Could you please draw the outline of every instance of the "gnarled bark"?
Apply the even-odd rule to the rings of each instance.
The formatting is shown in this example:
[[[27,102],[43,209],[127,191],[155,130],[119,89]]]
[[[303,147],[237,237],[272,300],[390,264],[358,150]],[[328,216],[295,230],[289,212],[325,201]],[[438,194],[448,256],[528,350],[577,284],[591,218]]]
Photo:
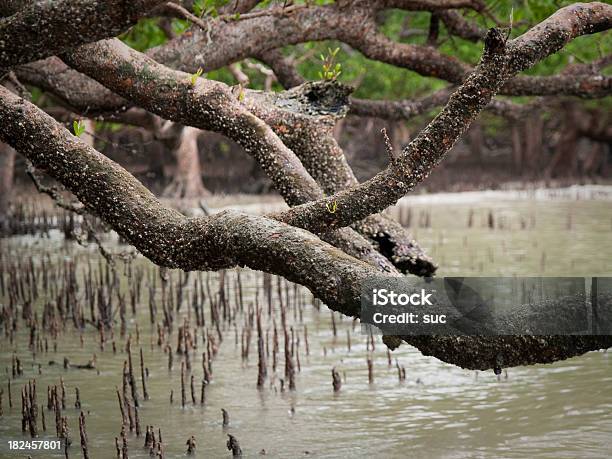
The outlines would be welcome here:
[[[342,150],[333,136],[333,130],[337,120],[346,114],[348,89],[334,82],[321,83],[307,83],[281,93],[250,93],[246,101],[247,107],[255,114],[272,127],[279,137],[298,157],[308,172],[329,196],[359,184]],[[376,249],[380,252],[400,271],[421,276],[432,276],[438,268],[432,259],[424,253],[412,236],[399,224],[383,214],[374,214],[352,225],[356,230],[375,244]]]
[[[163,266],[188,270],[217,270],[239,265],[280,275],[306,286],[332,309],[353,317],[359,317],[361,284],[379,272],[373,267],[322,241],[311,233],[268,218],[227,211],[208,217],[189,218],[170,208],[166,208],[139,182],[121,167],[69,133],[46,114],[28,102],[0,87],[0,139],[8,142],[40,169],[52,176],[73,192],[89,211],[98,215],[153,262]],[[402,338],[427,354],[467,368],[485,369],[539,362],[551,362],[612,345],[612,336],[575,336],[571,337],[406,337]]]
[[[378,31],[375,18],[378,11],[388,8],[420,9],[437,10],[442,6],[435,7],[428,2],[357,1],[353,2],[339,2],[329,5],[293,9],[289,12],[264,15],[238,21],[216,22],[209,35],[206,31],[196,30],[149,51],[148,55],[157,61],[188,72],[194,72],[199,68],[210,71],[252,56],[260,56],[264,53],[285,46],[308,42],[334,39],[344,42],[362,53],[366,57],[417,72],[422,75],[442,79],[456,85],[462,83],[473,69],[458,59],[443,54],[431,47],[394,42]],[[584,97],[604,97],[612,92],[612,78],[606,76],[589,74],[579,74],[570,76],[534,77],[520,76],[510,79],[501,89],[499,93],[509,95],[534,95],[538,92],[573,95]],[[594,3],[571,5],[572,13],[585,23],[601,22],[606,4]],[[594,11],[600,17],[587,17]]]
[[[350,227],[393,204],[429,174],[497,92],[513,93],[513,86],[527,79],[514,77],[580,35],[604,30],[612,26],[612,7],[601,3],[577,4],[562,10],[510,43],[494,28],[485,36],[485,52],[479,65],[474,69],[429,47],[397,44],[377,32],[373,14],[381,8],[398,7],[437,9],[438,1],[361,1],[317,7],[297,5],[255,13],[241,21],[217,22],[212,30],[213,46],[202,46],[206,33],[196,30],[151,53],[172,60],[181,68],[216,65],[303,40],[339,39],[361,50],[367,56],[460,84],[442,111],[385,170],[363,184],[351,184],[350,170],[340,170],[328,180],[314,160],[309,173],[294,152],[265,121],[265,113],[248,109],[249,98],[255,94],[171,69],[113,39],[82,46],[64,55],[65,60],[130,103],[178,123],[218,131],[238,141],[261,164],[287,202],[296,207],[270,216],[254,216],[227,211],[207,217],[189,218],[162,205],[144,186],[125,170],[70,133],[36,107],[0,86],[0,137],[74,193],[90,212],[95,213],[151,260],[159,265],[187,270],[228,268],[238,265],[271,272],[304,285],[333,309],[356,318],[359,314],[361,285],[369,278],[386,270],[388,276],[401,276],[392,264]],[[557,360],[612,345],[611,336],[547,337],[465,337],[403,337],[425,353],[468,368],[482,369]],[[584,94],[582,84],[593,76],[580,73],[561,81],[559,91]],[[328,134],[318,147],[333,151],[332,137]],[[188,62],[190,55],[189,41],[198,46],[200,55]],[[326,198],[314,175],[335,194]],[[605,80],[592,94],[608,92]],[[61,39],[52,49],[66,49]],[[462,3],[446,0],[445,8]],[[302,104],[299,95],[288,102]],[[35,49],[25,53],[31,57],[38,55]],[[287,132],[286,143],[293,142]],[[336,186],[348,187],[337,192]]]
[[[277,216],[282,221],[317,232],[324,228],[335,228],[349,225],[391,205],[425,179],[506,81],[559,49],[575,37],[608,29],[612,26],[612,6],[599,3],[576,4],[558,11],[542,23],[506,44],[505,39],[494,29],[490,30],[485,41],[485,52],[479,65],[452,96],[442,111],[419,134],[390,166],[363,184],[319,201],[294,207]],[[332,215],[325,211],[334,202],[339,211]]]
[[[50,2],[36,2],[21,9],[11,16],[0,19],[0,68],[6,68],[47,57],[67,50],[84,43],[89,43],[100,39],[114,36],[126,30],[153,8],[163,3],[165,0],[138,0],[134,1],[118,0],[78,0],[58,0]]]

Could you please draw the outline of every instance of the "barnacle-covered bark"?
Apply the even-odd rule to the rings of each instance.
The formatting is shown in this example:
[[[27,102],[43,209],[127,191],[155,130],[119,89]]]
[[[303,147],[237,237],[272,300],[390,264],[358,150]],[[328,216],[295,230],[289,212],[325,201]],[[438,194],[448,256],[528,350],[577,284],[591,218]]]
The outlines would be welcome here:
[[[443,7],[448,2],[423,2],[345,1],[323,6],[311,6],[246,19],[238,21],[216,22],[210,31],[194,30],[148,52],[156,61],[187,72],[194,72],[199,68],[210,71],[252,56],[262,56],[267,52],[286,46],[312,41],[334,39],[346,43],[369,58],[414,71],[424,76],[439,78],[456,85],[462,83],[472,70],[471,66],[432,47],[395,42],[378,31],[375,17],[379,11],[393,7],[406,9],[445,10],[453,7]],[[500,90],[500,94],[511,95],[535,94],[537,90],[584,97],[601,97],[610,94],[610,77],[590,74],[581,74],[569,79],[557,79],[548,76],[536,77],[519,76],[508,81]],[[572,13],[580,14],[581,5],[593,11],[607,7],[602,3],[572,5]],[[486,9],[473,6],[478,12]]]
[[[69,67],[57,57],[50,57],[42,60],[15,67],[14,71],[20,81],[38,87],[55,95],[63,103],[75,111],[90,116],[94,116],[102,114],[106,115],[111,113],[123,111],[133,104],[119,96],[96,81]]]
[[[612,26],[612,6],[599,3],[573,5],[560,10],[543,22],[516,39],[507,43],[501,33],[495,29],[490,30],[485,40],[485,50],[479,65],[450,98],[446,106],[417,136],[392,163],[389,167],[361,185],[338,193],[325,199],[292,208],[277,216],[281,220],[316,232],[323,228],[333,228],[346,226],[389,207],[427,177],[498,91],[504,82],[562,47],[565,43],[578,36],[607,29]],[[338,211],[331,215],[324,210],[332,203],[336,203]]]
[[[163,0],[58,0],[56,1],[34,2],[10,16],[0,19],[0,69],[36,60],[66,51],[79,45],[114,36],[126,30],[154,8],[164,2]]]
[[[122,111],[132,104],[128,99],[140,104],[133,96],[133,92],[125,92],[126,100],[99,83],[68,67],[56,58],[50,58],[43,61],[19,67],[18,74],[25,81],[51,91],[72,107],[84,114],[103,113],[105,117],[117,117],[116,111]],[[276,178],[282,181],[282,189],[293,190],[297,186],[303,187],[305,195],[315,200],[323,197],[321,189],[309,177],[306,171],[302,169],[304,180],[286,181],[292,177],[285,175],[284,168],[289,164],[297,164],[295,160],[283,161],[284,155],[294,155],[273,138],[271,148],[264,150],[256,148],[251,139],[245,140],[240,129],[230,129],[233,118],[229,116],[221,131],[244,146],[246,141],[251,141],[252,149],[247,151],[256,153],[255,158],[260,162],[268,157],[266,162],[272,166]],[[336,234],[325,232],[321,236],[329,242],[385,271],[394,271],[394,259],[380,254],[370,241],[347,228]],[[254,114],[262,116],[276,134],[288,145],[285,135],[290,132],[296,134],[301,125],[286,126],[278,115],[283,113],[292,97],[268,95],[255,91],[244,90],[244,101],[251,109],[253,101],[258,104],[279,104],[274,107],[258,106]],[[405,231],[396,235],[404,259],[411,261],[407,264],[399,264],[401,271],[422,275],[434,273],[435,266]],[[174,111],[167,113],[168,98],[158,98],[160,92],[145,90],[144,95],[149,101],[140,105],[166,118],[177,120]],[[208,121],[197,120],[182,112],[181,122],[212,130],[220,129]],[[229,95],[230,106],[226,106],[225,111],[208,110],[210,116],[231,112],[233,108],[244,114],[244,108],[237,101],[237,95]],[[337,157],[339,167],[329,167],[329,173],[348,172],[346,185],[353,183],[354,178],[343,157]],[[314,105],[319,104],[321,109],[326,103],[314,100],[301,100],[302,109],[320,113]],[[114,90],[116,81],[111,71],[104,79]],[[217,88],[227,95],[229,88],[217,83]],[[299,134],[309,136],[317,134],[301,128]],[[111,62],[119,63],[122,59],[114,53]],[[289,203],[301,203],[295,197],[289,196]],[[275,151],[283,152],[277,158],[282,161],[274,161]],[[142,87],[133,86],[131,90],[137,92],[142,91]],[[126,81],[136,78],[135,74],[129,73]],[[149,72],[155,72],[156,67],[149,65]],[[137,54],[140,59],[146,59],[142,54]],[[183,74],[179,78],[192,78]],[[255,118],[251,117],[254,122],[261,126]],[[195,101],[192,108],[197,111]],[[298,104],[297,99],[293,98],[294,104]],[[90,54],[90,62],[95,54]],[[260,132],[267,132],[267,127]],[[158,66],[166,71],[171,70]],[[103,96],[97,99],[96,94]],[[75,88],[72,92],[67,88]],[[127,48],[122,44],[121,49]],[[123,66],[124,71],[129,67]]]
[[[234,140],[256,159],[289,205],[295,205],[323,198],[323,192],[292,151],[284,144],[267,124],[248,110],[242,102],[245,96],[241,88],[235,93],[223,83],[197,78],[191,75],[165,67],[117,40],[113,39],[83,46],[63,57],[71,66],[93,78],[116,93],[143,108],[164,118],[186,125],[221,133]],[[353,255],[366,260],[386,271],[395,271],[393,265],[356,232],[348,229],[332,236],[335,243],[344,238],[343,247]],[[329,231],[322,229],[322,237],[332,239]]]
[[[373,213],[378,212],[394,204],[420,181],[424,180],[473,120],[488,103],[502,83],[507,60],[505,40],[497,30],[491,29],[484,54],[477,69],[451,97],[443,110],[404,150],[386,169],[367,181],[356,187],[340,192],[329,198],[290,209],[277,217],[293,225],[303,226],[316,232],[319,225],[327,227],[340,227],[349,225]],[[331,202],[336,202],[339,210],[332,216],[322,214],[322,207],[326,207]]]
[[[2,0],[0,3],[0,17],[4,17],[13,15],[18,11],[22,9],[26,6],[31,3],[32,0]]]
[[[164,207],[142,184],[120,166],[74,136],[37,107],[0,87],[0,140],[7,142],[34,164],[72,191],[88,210],[108,222],[117,232],[157,265],[188,270],[216,270],[240,265],[280,275],[307,287],[332,309],[353,317],[359,317],[361,286],[365,280],[379,273],[377,269],[322,241],[311,233],[269,218],[230,211],[225,211],[209,217],[188,218],[173,209]],[[551,362],[612,345],[612,336],[576,336],[572,337],[483,337],[467,338],[445,337],[403,337],[425,353],[466,368],[481,369],[541,362]]]
[[[300,162],[264,122],[252,114],[241,102],[245,95],[238,90],[234,92],[223,83],[193,77],[189,74],[169,69],[115,39],[82,46],[63,58],[69,65],[92,78],[126,99],[139,106],[164,118],[186,125],[219,132],[233,139],[258,161],[271,179],[279,192],[290,205],[305,202],[323,196],[316,183],[304,169]]]
[[[281,93],[250,92],[245,102],[251,111],[273,128],[282,141],[297,155],[308,172],[323,189],[326,194],[330,195],[359,184],[341,148],[333,136],[333,129],[338,119],[346,113],[350,89],[335,82],[320,82],[304,84]],[[438,268],[431,258],[427,256],[405,228],[383,214],[374,214],[352,225],[358,232],[374,242],[376,249],[386,257],[400,271],[421,276],[432,276]]]
[[[127,171],[73,135],[37,107],[0,86],[0,139],[7,142],[33,163],[35,167],[59,181],[85,205],[87,210],[103,219],[147,257],[160,266],[190,270],[216,270],[240,265],[278,274],[307,286],[332,308],[347,315],[359,316],[359,291],[361,283],[366,277],[379,274],[380,270],[322,241],[311,233],[265,217],[225,211],[209,217],[188,218],[172,208],[165,208],[158,199]],[[400,276],[391,271],[390,276]]]

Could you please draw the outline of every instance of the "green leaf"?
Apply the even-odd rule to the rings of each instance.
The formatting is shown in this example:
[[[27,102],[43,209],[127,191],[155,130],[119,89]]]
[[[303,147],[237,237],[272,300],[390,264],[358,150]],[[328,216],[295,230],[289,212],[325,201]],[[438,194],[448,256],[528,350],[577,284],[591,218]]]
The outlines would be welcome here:
[[[193,3],[193,11],[196,16],[201,17],[203,14],[205,10],[205,5],[204,0],[195,0]]]
[[[192,87],[193,85],[194,87],[196,83],[198,78],[203,74],[203,70],[202,68],[198,68],[198,69],[195,73],[191,75],[190,79]]]
[[[74,120],[73,123],[73,128],[74,134],[78,137],[80,137],[85,131],[85,125],[84,121],[80,120]]]

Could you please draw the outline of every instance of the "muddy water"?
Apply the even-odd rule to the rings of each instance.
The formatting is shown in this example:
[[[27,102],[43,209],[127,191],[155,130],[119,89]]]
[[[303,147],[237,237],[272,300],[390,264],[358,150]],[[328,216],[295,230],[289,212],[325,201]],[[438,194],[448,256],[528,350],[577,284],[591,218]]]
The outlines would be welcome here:
[[[270,457],[478,457],[609,457],[612,453],[612,361],[609,353],[595,352],[552,365],[511,368],[498,380],[492,372],[469,372],[420,355],[416,349],[404,346],[392,353],[393,365],[389,367],[385,347],[377,340],[373,351],[374,384],[368,383],[366,338],[352,321],[336,316],[337,333],[334,337],[329,310],[314,307],[308,291],[297,290],[303,306],[295,300],[292,287],[287,320],[300,338],[298,349],[301,371],[297,371],[295,392],[281,391],[280,378],[284,378],[282,347],[276,374],[270,369],[264,390],[257,391],[257,336],[252,337],[248,362],[241,359],[240,335],[245,317],[223,327],[224,338],[213,364],[213,380],[207,388],[205,406],[199,404],[202,344],[191,354],[198,403],[194,406],[187,387],[187,405],[182,409],[180,393],[180,355],[174,355],[173,371],[168,371],[168,356],[157,344],[156,330],[150,325],[147,294],[143,295],[136,317],[128,316],[133,350],[143,349],[150,400],[141,402],[140,423],[161,428],[166,457],[184,457],[186,440],[193,434],[197,441],[196,457],[230,457],[225,447],[228,432],[238,437],[245,456],[255,457],[264,451]],[[535,196],[485,195],[447,199],[415,199],[410,202],[410,226],[421,243],[441,263],[440,274],[491,275],[612,275],[612,202],[605,199],[539,199]],[[79,387],[87,425],[91,458],[115,458],[114,438],[119,435],[121,421],[115,390],[121,387],[121,370],[126,356],[117,326],[113,338],[108,332],[104,351],[100,350],[99,335],[90,325],[81,333],[70,326],[57,338],[57,352],[51,348],[34,356],[28,348],[28,331],[22,322],[12,345],[4,335],[0,340],[0,387],[4,388],[3,415],[0,419],[0,457],[62,457],[64,453],[8,452],[6,440],[30,438],[21,432],[20,388],[28,379],[37,378],[38,404],[46,404],[46,387],[64,379],[67,392],[67,414],[73,443],[69,457],[81,457],[73,388]],[[4,265],[34,253],[36,261],[49,252],[54,263],[76,260],[83,275],[88,259],[98,259],[95,249],[65,243],[58,238],[40,239],[26,237],[0,241]],[[241,274],[245,304],[263,300],[262,275],[243,270]],[[8,407],[7,386],[13,352],[22,360],[25,374],[12,381],[13,409]],[[150,457],[142,447],[144,439],[128,433],[129,457]],[[75,363],[85,363],[96,353],[98,370],[62,369],[63,357]],[[332,392],[331,369],[335,366],[344,380],[340,393]],[[48,430],[40,438],[54,438],[53,412],[45,410]],[[236,302],[234,271],[226,275],[231,304]],[[406,381],[399,382],[394,360],[406,368]],[[221,407],[230,413],[230,425],[225,430],[222,426]],[[178,316],[190,315],[190,302],[185,300]],[[137,260],[134,264],[156,273],[146,260]],[[274,317],[279,325],[278,298],[274,293]],[[263,327],[271,333],[272,323],[265,311]],[[213,288],[218,288],[217,273],[209,275]],[[129,279],[121,277],[121,290],[127,291]],[[177,327],[168,342],[176,348]],[[305,348],[305,326],[308,331],[309,355]],[[113,355],[111,340],[117,341],[118,353]],[[407,223],[407,208],[402,210],[402,218]],[[136,323],[141,337],[136,344]],[[347,330],[351,338],[351,349],[347,345]]]

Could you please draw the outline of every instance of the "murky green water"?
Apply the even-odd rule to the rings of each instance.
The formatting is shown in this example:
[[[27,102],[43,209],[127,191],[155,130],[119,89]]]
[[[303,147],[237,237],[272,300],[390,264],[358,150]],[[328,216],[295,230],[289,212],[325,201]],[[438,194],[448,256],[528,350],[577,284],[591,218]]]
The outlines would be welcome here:
[[[282,391],[279,379],[284,377],[282,346],[276,375],[270,367],[264,390],[257,391],[257,336],[251,337],[249,360],[242,361],[240,339],[245,317],[238,316],[235,324],[225,326],[219,352],[213,363],[213,382],[207,387],[205,406],[199,404],[202,344],[200,332],[197,350],[191,353],[198,404],[192,405],[188,387],[186,408],[180,407],[180,355],[174,355],[173,371],[168,370],[168,355],[157,344],[157,331],[150,323],[146,292],[136,317],[128,316],[133,350],[143,349],[150,400],[142,402],[139,415],[142,424],[161,428],[166,458],[184,457],[186,440],[193,434],[197,442],[196,457],[230,457],[225,445],[228,432],[238,437],[245,456],[255,457],[264,451],[270,457],[500,457],[610,457],[612,450],[612,360],[608,352],[595,352],[552,365],[512,368],[498,380],[492,372],[465,371],[419,354],[416,349],[404,346],[392,353],[393,365],[389,366],[385,347],[377,340],[373,353],[375,383],[368,384],[366,337],[359,334],[359,326],[336,315],[337,337],[333,335],[330,312],[324,307],[317,311],[307,290],[299,289],[302,306],[291,303],[287,320],[301,340],[297,348],[301,368],[296,377],[297,391]],[[418,199],[411,201],[411,226],[418,240],[440,264],[440,275],[612,275],[612,201],[489,197],[482,195],[473,199],[435,202]],[[38,404],[46,404],[46,387],[64,379],[67,391],[67,414],[73,441],[69,457],[81,457],[74,389],[79,386],[86,419],[90,454],[94,458],[115,458],[114,438],[119,435],[121,419],[115,389],[121,386],[121,370],[126,356],[117,326],[101,351],[99,334],[90,326],[81,334],[69,325],[57,340],[57,353],[52,349],[34,356],[28,348],[28,331],[22,322],[12,345],[6,336],[0,337],[0,387],[4,388],[3,415],[0,419],[0,457],[62,457],[63,453],[7,452],[7,439],[29,439],[21,430],[20,389],[28,379],[37,378]],[[77,259],[83,276],[88,258],[97,259],[96,251],[60,241],[27,237],[0,241],[4,266],[29,254],[50,253],[54,263]],[[241,271],[245,305],[263,299],[261,273]],[[12,381],[13,409],[8,407],[7,386],[13,352],[22,360],[25,374]],[[66,356],[74,363],[85,363],[96,353],[98,370],[63,369],[61,363]],[[142,447],[144,439],[128,433],[130,457],[150,457]],[[341,392],[333,393],[331,371],[334,366],[343,375]],[[236,304],[235,272],[226,274],[231,304]],[[48,431],[40,438],[54,438],[53,412],[45,410]],[[394,359],[406,368],[406,382],[399,382]],[[221,407],[230,412],[229,428],[222,428]],[[271,338],[273,323],[266,310],[263,325]],[[186,298],[178,316],[194,316]],[[273,301],[276,325],[280,324],[276,292]],[[152,274],[158,273],[149,263],[138,259]],[[121,291],[127,291],[128,279],[121,278]],[[211,284],[217,289],[217,273],[210,275]],[[176,348],[176,328],[168,343]],[[305,326],[308,331],[309,355],[305,348]],[[112,339],[117,342],[117,354],[112,353]],[[347,345],[347,330],[351,338],[350,352]],[[174,391],[174,404],[170,404],[170,390]],[[140,339],[136,344],[136,322]],[[7,305],[6,294],[0,302]]]

